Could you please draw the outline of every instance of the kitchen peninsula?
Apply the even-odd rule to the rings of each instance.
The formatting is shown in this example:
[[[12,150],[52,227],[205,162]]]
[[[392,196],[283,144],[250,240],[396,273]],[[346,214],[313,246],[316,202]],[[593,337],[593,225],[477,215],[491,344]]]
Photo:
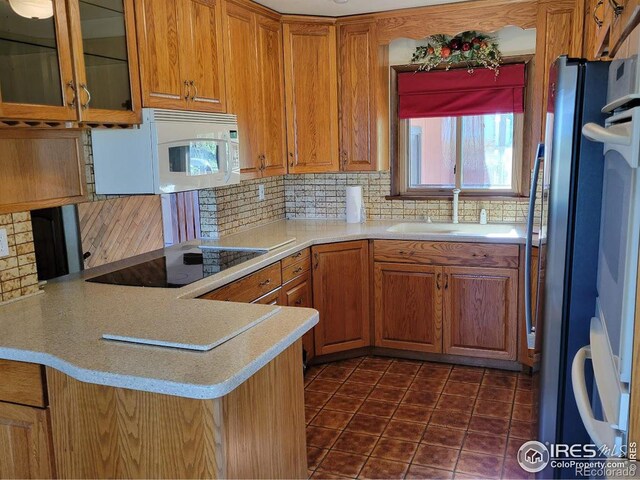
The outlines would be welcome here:
[[[171,249],[193,250],[196,241],[124,260],[48,283],[41,294],[0,306],[0,377],[0,420],[11,423],[10,435],[27,435],[31,443],[12,456],[14,463],[25,462],[21,454],[27,455],[31,477],[124,477],[290,478],[306,476],[305,429],[302,364],[302,341],[318,323],[318,311],[307,308],[283,308],[271,305],[200,300],[224,287],[282,263],[282,291],[290,273],[316,268],[319,260],[314,252],[311,260],[300,253],[336,245],[369,243],[397,241],[402,248],[442,248],[439,259],[454,253],[469,264],[502,263],[511,269],[524,235],[520,226],[460,226],[382,221],[351,225],[338,221],[281,221],[217,241],[201,241],[206,245],[239,246],[256,238],[278,245],[284,237],[294,241],[179,289],[147,288],[89,283],[86,279],[160,257]],[[211,339],[233,337],[207,352],[103,340],[103,333],[128,333],[133,337],[153,336],[183,344],[208,344]],[[505,354],[498,348],[494,358],[515,360],[515,332],[509,323],[515,316],[510,302],[497,309],[506,330]],[[333,336],[325,322],[324,336]],[[505,285],[518,286],[508,276]],[[279,290],[276,280],[267,287]],[[416,342],[406,348],[418,351]],[[424,254],[415,250],[416,260]],[[310,305],[309,301],[289,305]],[[330,313],[323,320],[330,323]]]

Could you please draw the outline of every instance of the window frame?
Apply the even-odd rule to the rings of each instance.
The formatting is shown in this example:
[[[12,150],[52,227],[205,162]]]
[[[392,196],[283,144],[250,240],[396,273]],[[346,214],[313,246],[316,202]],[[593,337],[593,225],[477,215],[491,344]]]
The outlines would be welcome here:
[[[397,77],[399,73],[418,71],[418,65],[395,65],[390,67],[391,80],[390,157],[391,185],[390,194],[386,199],[415,200],[441,199],[452,198],[452,188],[410,188],[409,176],[410,172],[408,150],[409,120],[398,119],[398,100]],[[501,199],[519,197],[527,197],[530,183],[530,176],[524,173],[528,170],[524,167],[531,161],[531,139],[526,137],[532,133],[525,125],[531,125],[533,113],[532,102],[533,78],[532,63],[533,55],[506,57],[502,63],[526,63],[525,112],[521,114],[514,114],[514,161],[512,175],[512,188],[508,190],[502,189],[462,189],[460,196],[468,198],[493,199]],[[459,166],[456,170],[456,185],[461,185],[461,169]],[[460,136],[457,136],[457,166],[460,159]],[[459,126],[462,117],[458,117]]]

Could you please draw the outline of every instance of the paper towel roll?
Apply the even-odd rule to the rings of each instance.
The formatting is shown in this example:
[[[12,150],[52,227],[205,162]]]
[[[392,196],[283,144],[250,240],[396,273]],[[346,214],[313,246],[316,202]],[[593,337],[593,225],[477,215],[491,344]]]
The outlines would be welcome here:
[[[346,219],[347,223],[360,223],[362,220],[362,207],[363,203],[362,188],[361,186],[346,186]]]

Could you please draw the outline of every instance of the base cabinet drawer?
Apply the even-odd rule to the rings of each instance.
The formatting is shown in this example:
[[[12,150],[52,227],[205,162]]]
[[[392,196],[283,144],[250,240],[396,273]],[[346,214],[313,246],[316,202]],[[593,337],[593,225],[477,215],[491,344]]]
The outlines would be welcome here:
[[[393,240],[376,240],[374,244],[374,261],[408,263],[417,263],[431,265],[449,265],[506,268],[517,268],[519,264],[519,246],[507,244],[494,244],[450,242],[415,241]]]
[[[283,286],[283,305],[294,307],[299,307],[312,308],[313,306],[311,275],[308,271],[307,274],[295,279]],[[314,333],[315,327],[305,334],[302,338],[303,349],[306,351],[306,360],[308,361],[315,356]]]
[[[7,402],[38,407],[44,407],[47,405],[45,392],[44,379],[44,371],[42,366],[37,364],[5,360],[0,360],[0,402]]]
[[[279,261],[276,263],[260,270],[237,281],[201,296],[200,299],[228,301],[247,303],[253,302],[277,288],[281,286],[282,282],[281,266]]]

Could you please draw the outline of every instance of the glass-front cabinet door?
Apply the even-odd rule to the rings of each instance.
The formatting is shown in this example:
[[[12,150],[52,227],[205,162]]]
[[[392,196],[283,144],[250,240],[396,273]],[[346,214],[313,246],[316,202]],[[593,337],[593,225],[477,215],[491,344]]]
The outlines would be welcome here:
[[[0,119],[68,121],[76,119],[76,86],[73,76],[72,58],[68,30],[67,18],[64,0],[1,0],[0,5]]]
[[[134,0],[67,0],[72,36],[72,41],[78,90],[78,114],[81,121],[87,123],[140,123],[141,105],[139,83],[138,61],[135,34]]]

